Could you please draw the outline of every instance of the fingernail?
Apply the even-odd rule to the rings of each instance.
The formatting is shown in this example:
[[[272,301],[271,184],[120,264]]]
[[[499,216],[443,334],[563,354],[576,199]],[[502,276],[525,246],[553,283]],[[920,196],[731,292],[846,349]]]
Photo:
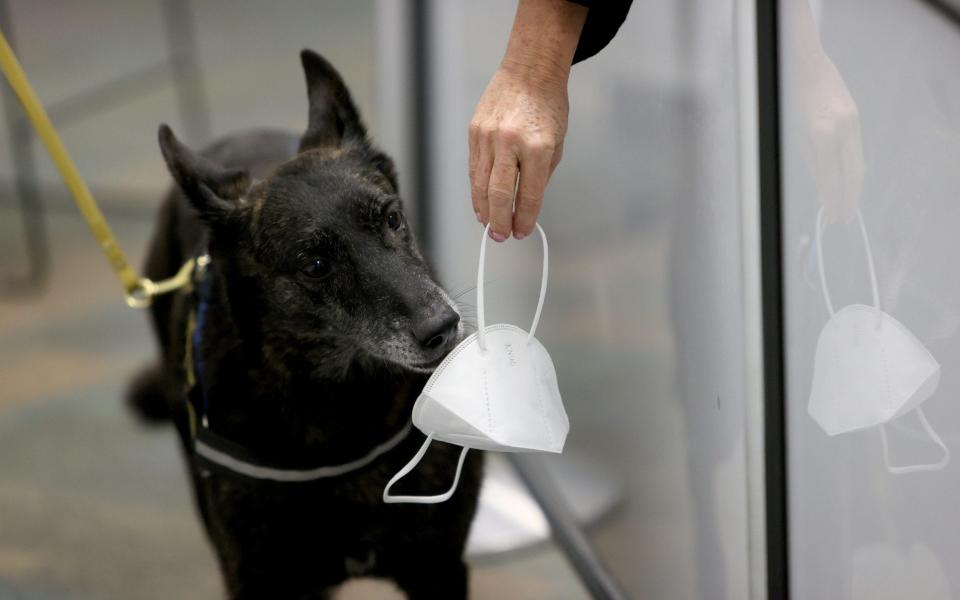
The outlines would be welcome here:
[[[518,241],[523,239],[527,236],[525,234],[518,232],[514,232],[512,236]]]
[[[478,212],[475,213],[476,218],[479,223],[483,223],[482,222],[481,214]]]
[[[501,242],[505,241],[506,237],[503,235],[499,233],[492,230],[491,230],[489,234],[492,239],[497,242]]]

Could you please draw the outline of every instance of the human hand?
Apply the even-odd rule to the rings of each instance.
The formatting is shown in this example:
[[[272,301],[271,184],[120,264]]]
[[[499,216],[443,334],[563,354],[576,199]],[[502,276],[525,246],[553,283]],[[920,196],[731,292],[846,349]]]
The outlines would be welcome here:
[[[808,155],[816,180],[819,202],[823,207],[826,222],[851,222],[859,211],[865,168],[858,107],[837,68],[823,52],[812,64],[800,86],[801,93],[800,104],[808,149]]]
[[[568,117],[568,102],[566,79],[544,77],[505,63],[494,75],[477,105],[469,130],[471,198],[478,221],[490,225],[490,238],[502,243],[512,233],[519,240],[531,233],[540,211],[547,182],[561,158]]]
[[[547,183],[561,157],[568,116],[567,82],[571,64],[587,14],[587,8],[566,0],[519,0],[513,27],[504,58],[479,101],[469,127],[469,170],[473,209],[480,223],[490,225],[490,237],[500,243],[512,234],[519,240],[531,233],[539,215]]]
[[[802,148],[802,156],[814,178],[817,190],[816,199],[823,208],[826,222],[851,222],[859,209],[865,168],[858,107],[839,71],[828,55],[821,41],[809,0],[788,0],[783,3],[785,29],[783,42],[794,67],[786,71],[787,106],[786,121]]]

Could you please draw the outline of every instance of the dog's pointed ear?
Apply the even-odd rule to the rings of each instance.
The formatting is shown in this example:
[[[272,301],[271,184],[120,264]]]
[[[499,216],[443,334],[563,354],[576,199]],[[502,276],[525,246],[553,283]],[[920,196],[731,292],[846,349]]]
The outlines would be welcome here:
[[[160,148],[169,170],[181,189],[203,218],[210,222],[219,222],[228,221],[232,215],[236,214],[240,206],[240,200],[250,187],[251,181],[248,170],[223,168],[194,152],[181,143],[165,123],[159,127],[158,136]]]
[[[306,77],[309,107],[309,118],[308,127],[300,142],[300,151],[318,148],[339,148],[345,140],[353,139],[359,141],[366,140],[366,132],[350,94],[341,76],[329,62],[318,54],[305,48],[301,53],[301,60]]]
[[[382,152],[374,151],[374,154],[370,157],[370,161],[387,180],[392,187],[394,193],[399,193],[399,187],[396,169],[393,161],[389,156]]]

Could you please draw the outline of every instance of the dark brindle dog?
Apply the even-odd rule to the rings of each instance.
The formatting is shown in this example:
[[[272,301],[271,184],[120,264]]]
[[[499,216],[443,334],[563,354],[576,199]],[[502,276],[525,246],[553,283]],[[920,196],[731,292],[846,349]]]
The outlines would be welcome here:
[[[140,378],[130,396],[135,405],[159,418],[164,410],[174,420],[182,440],[200,512],[218,556],[230,595],[235,598],[322,598],[348,577],[363,575],[393,579],[412,598],[461,598],[467,594],[467,572],[462,553],[477,500],[481,469],[479,453],[469,456],[458,491],[450,501],[434,505],[386,505],[380,498],[387,480],[415,454],[424,437],[408,427],[412,406],[428,374],[462,337],[463,326],[449,297],[439,288],[418,249],[403,214],[392,161],[370,144],[349,93],[336,70],[319,55],[305,50],[301,56],[308,86],[309,124],[303,137],[264,131],[230,136],[198,155],[183,146],[166,126],[160,127],[160,147],[178,187],[164,202],[145,272],[152,279],[170,277],[186,260],[199,257],[190,292],[157,298],[151,311],[162,351],[162,367]],[[405,493],[432,494],[445,490],[454,475],[459,448],[436,443],[413,475],[404,480]]]

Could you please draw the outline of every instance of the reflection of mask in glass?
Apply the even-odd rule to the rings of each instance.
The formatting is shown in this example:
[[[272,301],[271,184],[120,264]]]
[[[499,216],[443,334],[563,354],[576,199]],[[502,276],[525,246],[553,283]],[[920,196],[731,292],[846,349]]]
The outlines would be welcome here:
[[[880,428],[885,463],[888,470],[895,474],[943,468],[949,461],[949,450],[927,420],[919,405],[933,395],[939,383],[940,366],[926,348],[904,325],[880,309],[877,283],[873,259],[862,215],[857,215],[866,253],[873,296],[873,306],[858,304],[849,305],[835,313],[830,297],[824,272],[821,236],[823,213],[821,208],[817,218],[816,240],[819,272],[823,294],[830,316],[818,339],[808,411],[814,420],[831,436],[876,426]],[[936,463],[907,466],[890,465],[887,437],[884,424],[915,409],[922,427],[943,452],[943,458]]]
[[[436,503],[449,499],[456,488],[466,453],[469,448],[513,452],[541,451],[558,453],[562,451],[569,428],[569,422],[562,403],[552,360],[544,347],[534,336],[544,302],[548,273],[548,240],[538,224],[543,242],[543,268],[539,300],[530,333],[509,324],[485,325],[483,280],[487,231],[483,234],[478,271],[478,331],[464,340],[446,357],[427,382],[413,409],[413,423],[428,437],[413,459],[390,480],[383,493],[384,502]],[[433,496],[395,496],[389,494],[390,488],[419,463],[433,439],[463,446],[453,485],[446,493]]]

